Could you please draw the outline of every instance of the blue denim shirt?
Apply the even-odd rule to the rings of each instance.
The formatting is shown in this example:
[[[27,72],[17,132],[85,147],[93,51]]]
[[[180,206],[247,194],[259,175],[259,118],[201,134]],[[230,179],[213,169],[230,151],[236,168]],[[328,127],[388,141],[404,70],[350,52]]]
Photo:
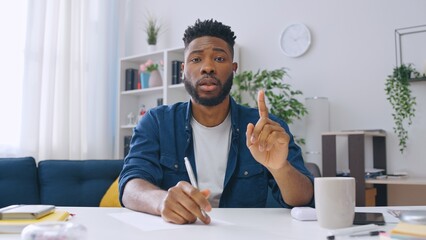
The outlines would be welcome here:
[[[119,183],[120,197],[121,201],[125,183],[134,178],[141,178],[165,190],[175,185],[180,181],[190,181],[184,163],[184,157],[187,155],[196,175],[196,169],[194,157],[192,130],[190,123],[192,116],[190,102],[186,102],[157,107],[148,111],[139,122],[134,131],[130,146],[130,150],[125,159],[123,169],[120,175]],[[258,109],[248,108],[237,104],[231,97],[230,102],[232,136],[224,183],[224,188],[220,200],[219,207],[227,208],[236,207],[265,207],[268,194],[268,185],[274,197],[282,207],[292,207],[284,202],[277,184],[268,170],[254,159],[246,145],[246,128],[248,123],[256,123],[259,118]],[[268,116],[280,124],[290,136],[288,161],[297,169],[313,181],[313,177],[304,166],[301,150],[295,143],[287,124],[273,115]],[[312,199],[310,205],[314,204]]]

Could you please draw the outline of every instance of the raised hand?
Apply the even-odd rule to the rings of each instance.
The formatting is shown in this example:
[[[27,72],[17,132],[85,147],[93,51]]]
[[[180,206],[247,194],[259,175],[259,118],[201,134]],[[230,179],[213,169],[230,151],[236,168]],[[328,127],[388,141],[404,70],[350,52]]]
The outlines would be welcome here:
[[[246,144],[254,158],[261,164],[270,169],[278,169],[282,167],[286,164],[288,153],[289,136],[281,126],[281,125],[276,122],[268,118],[268,110],[265,101],[265,95],[263,89],[258,94],[258,101],[259,115],[260,117],[256,125],[250,123],[247,125],[246,138]]]

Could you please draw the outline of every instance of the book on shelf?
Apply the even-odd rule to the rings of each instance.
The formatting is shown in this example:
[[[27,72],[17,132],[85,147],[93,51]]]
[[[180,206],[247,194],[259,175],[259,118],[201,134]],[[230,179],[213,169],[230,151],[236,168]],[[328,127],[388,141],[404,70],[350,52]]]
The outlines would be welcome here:
[[[126,91],[131,90],[138,89],[139,81],[138,70],[133,68],[129,68],[125,70],[125,89]]]
[[[134,89],[133,88],[133,82],[132,77],[133,79],[133,73],[132,69],[126,69],[125,72],[125,89],[126,91]]]
[[[373,133],[386,134],[386,131],[382,129],[357,129],[353,130],[342,130],[342,132],[364,132]]]
[[[408,173],[403,171],[397,171],[399,172],[395,172],[387,174],[387,177],[391,179],[395,179],[406,178],[408,175]]]
[[[406,173],[394,173],[392,174],[386,174],[380,175],[375,177],[375,179],[403,179],[408,177],[408,174]]]
[[[137,69],[133,69],[133,89],[141,89],[141,85],[139,71]]]
[[[70,217],[70,213],[66,211],[60,210],[55,209],[53,212],[45,216],[38,219],[8,219],[0,220],[0,233],[19,233],[27,226],[31,224],[39,223],[43,222],[62,221],[66,221]]]
[[[172,84],[180,84],[182,81],[182,75],[181,64],[184,62],[177,60],[173,60],[172,63]]]
[[[365,169],[365,179],[379,179],[386,176],[385,173],[387,172],[383,169],[371,168],[369,169]],[[350,171],[349,169],[346,169],[337,171],[336,177],[337,176],[342,177],[349,177],[351,176]]]
[[[380,177],[385,175],[385,170],[383,169],[379,169],[374,168],[370,169],[365,169],[365,179],[373,179],[380,178]]]

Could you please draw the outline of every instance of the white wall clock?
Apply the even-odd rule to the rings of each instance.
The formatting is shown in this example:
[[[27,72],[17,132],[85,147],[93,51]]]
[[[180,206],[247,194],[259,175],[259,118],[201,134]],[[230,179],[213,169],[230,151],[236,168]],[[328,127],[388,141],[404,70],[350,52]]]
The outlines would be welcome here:
[[[289,57],[297,57],[301,56],[306,53],[309,48],[311,44],[311,36],[310,31],[307,26],[301,23],[294,23],[287,26],[281,34],[280,43],[281,48],[284,54]]]

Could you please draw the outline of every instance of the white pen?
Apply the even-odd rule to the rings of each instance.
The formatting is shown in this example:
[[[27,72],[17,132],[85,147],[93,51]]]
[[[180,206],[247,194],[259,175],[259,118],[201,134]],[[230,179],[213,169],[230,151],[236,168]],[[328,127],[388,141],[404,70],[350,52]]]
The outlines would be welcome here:
[[[186,170],[187,170],[191,185],[195,188],[198,188],[198,184],[194,173],[190,163],[187,157],[184,157],[185,164]]]
[[[329,240],[335,239],[335,236],[350,235],[368,231],[378,230],[379,226],[374,224],[368,224],[366,225],[355,226],[351,227],[338,229],[332,230],[329,231],[329,236],[328,234],[327,238]]]
[[[198,184],[194,173],[190,163],[187,157],[184,157],[185,166],[189,176],[190,182],[193,187],[198,189]],[[203,216],[207,217],[207,216],[206,212],[202,209],[201,210]]]

